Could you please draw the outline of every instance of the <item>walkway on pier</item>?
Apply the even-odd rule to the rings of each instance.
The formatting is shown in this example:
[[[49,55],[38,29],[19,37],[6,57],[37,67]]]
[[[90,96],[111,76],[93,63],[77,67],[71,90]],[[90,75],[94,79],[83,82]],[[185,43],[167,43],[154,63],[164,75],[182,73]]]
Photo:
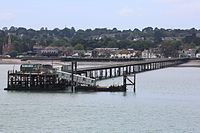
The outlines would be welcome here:
[[[96,67],[84,68],[78,69],[76,73],[80,75],[81,75],[99,80],[116,77],[121,76],[122,76],[125,74],[129,75],[132,74],[137,73],[154,70],[174,66],[187,62],[189,60],[186,58],[179,58],[175,59],[154,59],[143,61],[134,62],[130,62],[122,64],[113,65]]]
[[[96,80],[88,77],[87,77],[76,74],[73,74],[73,83],[74,82],[78,84],[88,85],[91,86],[95,86],[96,85],[95,81]],[[72,79],[72,73],[62,71],[58,70],[55,72],[57,73],[59,78],[62,79],[69,81],[71,81]]]

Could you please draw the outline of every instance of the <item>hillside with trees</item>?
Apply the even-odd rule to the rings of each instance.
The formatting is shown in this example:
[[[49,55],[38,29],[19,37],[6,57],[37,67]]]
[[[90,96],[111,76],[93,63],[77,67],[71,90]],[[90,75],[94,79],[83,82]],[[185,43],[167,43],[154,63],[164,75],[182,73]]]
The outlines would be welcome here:
[[[19,53],[27,52],[28,51],[32,51],[34,45],[43,46],[61,46],[68,47],[72,48],[76,50],[91,50],[95,48],[106,48],[104,47],[125,49],[129,48],[142,51],[142,50],[152,48],[160,48],[165,56],[170,55],[176,56],[178,50],[181,50],[191,48],[196,48],[200,46],[200,31],[194,28],[186,30],[178,29],[163,29],[148,27],[141,30],[135,28],[134,30],[124,30],[122,31],[115,28],[111,29],[101,28],[81,30],[75,30],[75,28],[68,28],[60,29],[56,28],[52,30],[48,30],[47,28],[41,28],[40,30],[28,29],[21,27],[17,28],[13,26],[9,28],[5,27],[0,31],[0,51],[2,55],[2,47],[6,42],[8,38],[8,34],[11,34],[12,43],[14,50],[14,52]]]

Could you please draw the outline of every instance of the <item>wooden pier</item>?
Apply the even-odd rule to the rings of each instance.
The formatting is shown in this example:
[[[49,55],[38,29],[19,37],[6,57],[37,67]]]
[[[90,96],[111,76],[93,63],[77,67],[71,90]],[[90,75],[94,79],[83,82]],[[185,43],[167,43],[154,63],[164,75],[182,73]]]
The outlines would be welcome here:
[[[178,65],[184,63],[185,63],[189,60],[187,58],[181,59],[177,58],[179,59],[165,59],[153,60],[145,61],[133,62],[116,65],[105,66],[99,67],[86,68],[80,69],[77,70],[77,74],[86,76],[87,77],[93,78],[97,80],[101,80],[111,78],[118,77],[122,76],[126,74],[127,75],[149,71],[166,68],[166,67],[170,67]]]
[[[132,62],[116,65],[105,66],[89,68],[77,69],[77,62],[72,61],[71,69],[70,71],[58,70],[54,69],[51,65],[31,64],[27,64],[21,65],[20,71],[8,71],[7,88],[4,90],[28,90],[33,91],[31,90],[45,91],[64,90],[68,87],[71,87],[72,92],[84,90],[87,91],[108,91],[112,92],[121,91],[126,91],[127,85],[133,85],[133,91],[136,92],[135,86],[136,78],[135,74],[138,73],[143,72],[175,66],[184,63],[188,61],[188,59],[160,59],[158,60],[152,60],[144,61]],[[111,85],[108,87],[104,87],[96,86],[96,80],[102,80],[110,78],[118,77],[123,76],[123,86],[115,86]],[[130,75],[134,75],[134,80],[132,81],[127,77]]]

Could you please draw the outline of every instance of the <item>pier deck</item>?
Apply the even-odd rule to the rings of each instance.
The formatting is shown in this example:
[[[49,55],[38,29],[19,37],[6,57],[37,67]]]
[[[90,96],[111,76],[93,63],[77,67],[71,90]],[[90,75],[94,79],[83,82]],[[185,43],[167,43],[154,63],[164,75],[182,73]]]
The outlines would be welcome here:
[[[132,74],[137,73],[154,70],[174,66],[188,62],[188,60],[187,58],[183,58],[183,59],[178,58],[176,59],[158,59],[141,61],[135,62],[131,62],[120,64],[111,65],[107,66],[92,67],[86,68],[81,68],[77,70],[77,74],[86,76],[87,77],[93,78],[97,80],[101,80],[110,78],[122,76],[125,74],[129,75]]]

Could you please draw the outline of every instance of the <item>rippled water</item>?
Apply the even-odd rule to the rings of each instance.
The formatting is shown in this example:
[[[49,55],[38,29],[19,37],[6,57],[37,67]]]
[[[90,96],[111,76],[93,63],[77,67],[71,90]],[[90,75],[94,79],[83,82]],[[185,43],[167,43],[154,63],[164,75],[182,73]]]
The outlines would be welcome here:
[[[6,85],[7,70],[13,68],[13,66],[5,65],[0,65],[0,113],[0,132],[50,132],[79,132],[83,133],[94,132],[120,132],[153,133],[189,133],[187,132],[195,133],[200,131],[200,75],[199,77],[200,69],[198,68],[170,68],[137,74],[137,92],[135,96],[130,87],[128,93],[110,93],[106,92],[92,93],[77,93],[75,94],[58,92],[54,93],[8,92],[3,90]],[[115,84],[119,84],[122,82],[122,78],[117,78],[98,82],[102,85]]]

